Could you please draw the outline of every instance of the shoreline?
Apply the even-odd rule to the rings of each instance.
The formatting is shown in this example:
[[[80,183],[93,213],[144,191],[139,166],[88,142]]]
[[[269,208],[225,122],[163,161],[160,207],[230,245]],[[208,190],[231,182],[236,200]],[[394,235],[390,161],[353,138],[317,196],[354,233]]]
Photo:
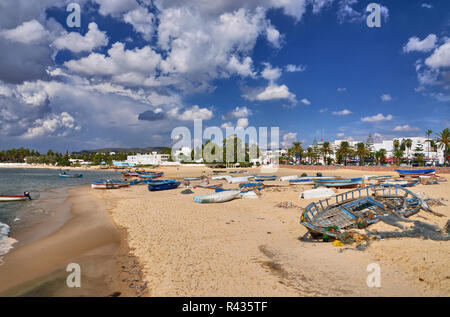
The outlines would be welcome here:
[[[103,200],[86,185],[67,189],[67,198],[63,203],[71,206],[65,210],[60,208],[55,212],[57,219],[33,226],[26,232],[20,232],[11,238],[28,237],[29,241],[13,248],[9,253],[3,255],[4,264],[0,265],[0,296],[108,296],[115,293],[124,296],[141,296],[146,293],[143,283],[135,283],[134,287],[130,287],[130,283],[140,279],[140,268],[135,258],[130,255],[126,230],[116,226],[107,209]],[[66,279],[70,272],[66,272],[66,268],[69,263],[78,263],[81,268],[81,288],[67,288]],[[45,233],[40,232],[45,229]]]

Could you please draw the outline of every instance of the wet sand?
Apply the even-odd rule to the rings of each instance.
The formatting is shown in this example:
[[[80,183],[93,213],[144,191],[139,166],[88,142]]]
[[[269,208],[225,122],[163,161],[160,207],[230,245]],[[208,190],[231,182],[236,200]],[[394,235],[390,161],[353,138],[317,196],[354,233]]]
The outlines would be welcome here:
[[[14,236],[19,242],[11,252],[3,256],[4,264],[0,265],[0,295],[5,296],[107,296],[119,291],[124,296],[135,296],[145,294],[145,287],[143,282],[133,282],[140,279],[140,268],[135,258],[130,254],[126,239],[127,234],[124,229],[119,229],[115,226],[106,209],[102,200],[101,193],[92,191],[88,185],[68,190],[68,197],[58,209],[52,211],[53,217],[48,220]],[[66,283],[66,279],[70,272],[66,272],[66,266],[71,263],[78,263],[81,268],[81,288],[69,288]]]

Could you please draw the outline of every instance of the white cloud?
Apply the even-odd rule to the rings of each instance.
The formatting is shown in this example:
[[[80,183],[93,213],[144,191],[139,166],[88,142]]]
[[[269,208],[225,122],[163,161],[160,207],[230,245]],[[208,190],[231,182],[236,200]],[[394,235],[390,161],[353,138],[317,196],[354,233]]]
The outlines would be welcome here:
[[[404,132],[417,131],[420,129],[416,127],[411,127],[408,125],[404,125],[402,126],[396,126],[393,130],[393,131],[398,132]]]
[[[322,108],[324,109],[320,109],[319,112],[320,113],[324,113],[328,112],[328,108]]]
[[[311,105],[311,102],[307,99],[305,98],[299,101],[306,105]]]
[[[379,114],[373,116],[361,118],[361,121],[366,122],[376,122],[387,121],[391,121],[393,118],[394,117],[390,114],[386,116],[382,115],[384,114],[379,113]]]
[[[286,99],[291,101],[292,102],[296,102],[295,98],[296,98],[295,94],[291,93],[286,85],[280,85],[272,84],[267,87],[260,93],[256,96],[256,100],[263,101],[273,100]]]
[[[244,118],[249,116],[252,115],[252,111],[248,108],[246,106],[240,107],[239,106],[234,109],[226,114],[227,115],[222,116],[222,120],[228,120],[233,119]]]
[[[403,51],[406,53],[417,51],[420,52],[428,52],[432,50],[436,47],[437,40],[437,36],[434,34],[429,34],[425,39],[421,40],[417,37],[411,37],[408,42],[403,48]]]
[[[266,29],[266,35],[268,42],[272,44],[274,47],[279,48],[281,45],[281,36],[278,30],[270,24],[269,25]]]
[[[224,122],[221,126],[221,128],[225,129],[230,127],[234,127],[233,126],[232,122]]]
[[[392,98],[390,94],[384,94],[380,96],[380,99],[385,102],[393,100],[392,99]]]
[[[241,128],[245,129],[248,125],[249,123],[248,118],[239,118],[237,121],[236,127],[239,128]]]
[[[27,132],[23,136],[23,138],[28,139],[45,136],[46,135],[54,135],[59,137],[66,136],[71,131],[78,131],[82,128],[75,122],[75,119],[71,115],[66,112],[62,112],[60,115],[54,114],[45,119],[37,119],[34,123],[33,127],[28,128]]]
[[[96,23],[91,22],[88,27],[88,32],[83,36],[77,32],[73,32],[67,33],[55,39],[52,45],[59,50],[66,49],[76,53],[84,52],[85,51],[90,52],[96,48],[106,46],[108,43],[108,39],[105,32],[100,31]]]
[[[302,72],[306,70],[306,66],[300,65],[298,65],[288,64],[285,68],[286,71],[289,72]]]
[[[123,15],[123,20],[127,23],[131,24],[134,30],[142,35],[145,40],[149,41],[153,35],[155,27],[154,26],[155,20],[155,16],[145,8],[140,6],[133,10],[128,12]]]
[[[281,69],[277,67],[273,68],[269,63],[265,63],[265,67],[261,74],[263,78],[271,82],[273,82],[277,80],[281,75],[282,74]]]
[[[346,92],[347,90],[347,88],[337,88],[337,92]]]
[[[430,57],[425,60],[425,64],[433,69],[445,67],[450,67],[450,39],[447,39],[446,43],[445,43],[436,49]]]
[[[256,75],[253,70],[253,62],[251,58],[249,57],[245,57],[242,61],[241,63],[236,56],[231,56],[231,57],[226,67],[231,73],[235,73],[244,77],[248,77],[246,76],[252,77],[256,76]]]
[[[50,33],[36,20],[35,19],[25,22],[13,29],[5,30],[1,31],[0,34],[2,37],[8,40],[25,44],[37,44],[42,43],[46,41]]]
[[[342,138],[343,137],[346,135],[343,133],[338,133],[337,136],[338,137]]]
[[[281,143],[284,147],[288,147],[289,146],[294,142],[297,140],[297,133],[296,133],[290,132],[292,133],[287,133],[283,135],[282,141]]]
[[[432,5],[427,3],[423,3],[421,6],[424,8],[428,9],[432,9],[434,7]]]
[[[335,111],[331,113],[334,115],[341,116],[345,116],[353,113],[351,111],[347,109],[344,109],[340,111]]]
[[[108,15],[117,16],[122,13],[129,11],[138,7],[137,1],[133,0],[93,0],[100,5],[99,9],[99,13],[102,15]]]
[[[181,114],[177,116],[178,119],[184,121],[189,121],[197,119],[206,120],[210,120],[213,116],[213,112],[210,110],[206,108],[200,108],[199,106],[195,105],[191,108],[186,110]]]

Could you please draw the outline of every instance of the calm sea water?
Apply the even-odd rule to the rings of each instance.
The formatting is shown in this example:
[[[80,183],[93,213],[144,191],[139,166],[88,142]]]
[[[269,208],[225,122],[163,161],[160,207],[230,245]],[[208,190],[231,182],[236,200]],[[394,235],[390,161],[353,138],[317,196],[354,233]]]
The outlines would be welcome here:
[[[26,191],[30,192],[33,201],[17,202],[0,202],[0,256],[8,252],[16,241],[10,237],[11,232],[23,230],[37,223],[45,221],[49,213],[49,209],[64,200],[66,196],[66,190],[68,187],[89,184],[96,180],[108,178],[121,178],[121,172],[114,172],[93,170],[73,171],[68,173],[83,173],[83,178],[58,178],[59,170],[41,169],[7,168],[0,168],[0,194],[5,195],[17,195],[22,194]]]

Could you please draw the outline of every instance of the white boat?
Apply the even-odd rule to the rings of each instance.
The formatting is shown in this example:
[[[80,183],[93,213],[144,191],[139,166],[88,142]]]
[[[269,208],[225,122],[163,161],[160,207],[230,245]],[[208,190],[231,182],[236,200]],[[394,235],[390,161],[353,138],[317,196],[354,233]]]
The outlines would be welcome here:
[[[31,198],[28,192],[26,192],[22,195],[0,195],[0,202],[7,202],[22,201],[31,200]]]
[[[299,178],[298,175],[291,175],[293,176],[288,176],[280,177],[279,181],[286,181],[295,180]]]
[[[231,190],[229,191],[224,191],[200,196],[196,196],[194,197],[194,201],[198,203],[220,203],[230,201],[240,196],[240,190]]]
[[[234,177],[227,179],[228,184],[229,183],[241,183],[248,182],[250,177],[251,178],[253,177],[249,176],[247,177],[236,177],[232,178]]]
[[[111,183],[98,183],[96,184],[91,184],[91,188],[94,189],[115,189],[120,188],[120,186],[119,184]]]

